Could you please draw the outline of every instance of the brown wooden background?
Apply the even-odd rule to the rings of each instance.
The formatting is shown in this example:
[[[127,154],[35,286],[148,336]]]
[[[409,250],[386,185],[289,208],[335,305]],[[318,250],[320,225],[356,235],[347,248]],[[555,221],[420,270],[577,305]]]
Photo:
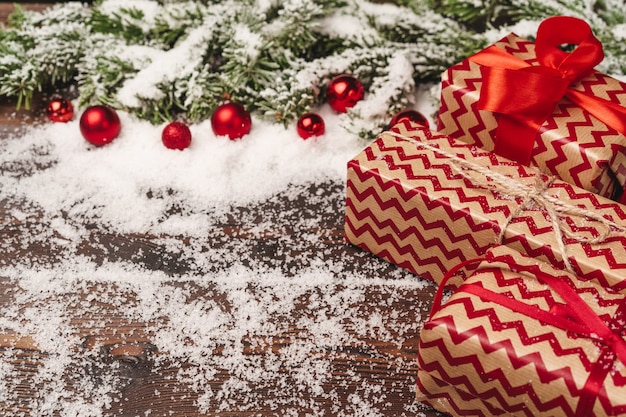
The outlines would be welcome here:
[[[146,329],[149,323],[129,322],[114,305],[99,303],[91,317],[82,310],[73,318],[80,333],[76,350],[90,356],[92,366],[77,363],[67,374],[68,387],[87,373],[96,379],[114,375],[122,378],[110,408],[103,413],[107,416],[199,416],[194,403],[198,396],[193,390],[173,383],[180,364],[168,361],[166,353],[156,352],[151,340],[152,335]],[[385,415],[394,416],[402,414],[414,395],[416,346],[418,335],[414,334],[400,347],[374,339],[366,340],[366,346],[335,346],[330,348],[343,353],[333,359],[334,377],[328,383],[342,388],[336,401],[347,402],[353,389],[346,383],[345,375],[356,372],[366,380],[383,381],[389,405]],[[271,214],[281,212],[288,206],[291,214],[305,217],[315,210],[306,193],[295,200],[286,197],[260,206],[238,208],[221,230],[216,231],[224,246],[235,240],[239,248],[243,242],[249,250],[249,257],[279,265],[307,255],[318,256],[319,246],[304,247],[298,244],[291,254],[288,247],[277,248],[281,241],[271,236],[263,239],[247,234],[238,220],[238,214],[254,211]],[[13,364],[20,372],[12,383],[19,388],[9,394],[10,400],[0,405],[0,416],[39,415],[40,410],[33,410],[29,400],[38,395],[38,384],[29,377],[48,353],[38,348],[30,336],[3,331],[0,327],[0,360]],[[166,266],[167,250],[156,243],[156,236],[142,235],[118,235],[96,230],[79,250],[96,259],[107,259],[113,252],[118,260],[135,261],[137,253],[144,253],[141,262],[149,268],[176,273],[176,268]],[[351,268],[367,267],[381,276],[392,273],[395,268],[346,244],[343,239],[343,215],[342,186],[337,184],[325,184],[334,215],[323,223],[324,251],[328,261],[352,258]],[[43,263],[58,256],[54,247],[43,241],[36,245],[22,245],[21,236],[32,236],[41,230],[42,225],[31,222],[20,222],[9,213],[19,202],[8,201],[0,196],[0,238],[4,244],[0,261],[4,264],[26,258]],[[0,141],[16,129],[42,120],[43,95],[30,111],[16,111],[14,102],[4,99],[0,101]],[[431,285],[407,295],[402,304],[394,306],[408,322],[426,317],[434,290]],[[0,277],[0,311],[10,307],[18,290],[15,277]],[[278,334],[266,339],[266,350],[250,349],[249,355],[265,355],[292,342],[292,334]],[[281,415],[281,410],[267,408],[247,412],[211,411],[202,415]],[[79,290],[65,296],[84,301],[90,298],[89,290]],[[12,3],[0,3],[0,20],[4,21],[13,8]],[[281,226],[281,233],[292,233],[291,239],[298,239],[298,231],[289,227],[289,218]],[[415,416],[432,417],[440,415],[423,407],[416,407]],[[391,366],[393,359],[401,356],[409,366],[401,369]],[[380,306],[371,301],[368,308],[385,311],[385,300],[380,300]],[[34,10],[46,7],[45,3],[21,2]],[[227,375],[217,375],[211,385],[219,387]],[[333,416],[332,403],[328,402],[327,416]],[[115,291],[115,288],[95,289],[93,291]],[[244,391],[240,400],[245,403],[247,395]],[[109,323],[105,328],[92,323]],[[372,292],[371,297],[374,301],[377,295]]]

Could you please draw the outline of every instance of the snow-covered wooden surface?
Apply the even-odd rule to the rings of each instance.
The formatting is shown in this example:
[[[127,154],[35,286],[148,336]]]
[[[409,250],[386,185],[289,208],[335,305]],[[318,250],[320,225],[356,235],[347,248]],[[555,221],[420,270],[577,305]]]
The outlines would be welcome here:
[[[48,218],[33,205],[0,196],[0,416],[214,416],[438,416],[435,412],[415,403],[416,349],[420,324],[427,316],[435,287],[345,243],[343,235],[343,183],[331,180],[293,186],[262,201],[232,206],[230,211],[213,216],[200,212],[212,225],[203,237],[182,234],[124,233],[98,225],[64,223]],[[46,123],[43,113],[44,96],[28,111],[15,112],[15,102],[0,101],[0,151],[14,148],[1,145],[15,140],[29,126]],[[32,162],[25,156],[0,165],[6,178],[48,169],[45,158]],[[0,3],[0,18],[4,19],[13,7],[11,3]],[[180,215],[174,203],[169,212]],[[207,256],[203,264],[197,256]],[[29,4],[36,9],[46,5]]]

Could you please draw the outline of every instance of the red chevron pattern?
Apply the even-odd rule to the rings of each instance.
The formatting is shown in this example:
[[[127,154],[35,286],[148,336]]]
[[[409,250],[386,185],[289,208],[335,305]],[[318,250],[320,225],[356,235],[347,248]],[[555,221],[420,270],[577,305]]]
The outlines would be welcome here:
[[[431,150],[422,149],[412,142],[384,134],[348,163],[345,223],[345,235],[347,241],[427,279],[438,282],[449,269],[461,261],[480,256],[497,243],[496,239],[507,219],[522,202],[518,199],[486,189],[455,173],[449,158]],[[601,243],[592,245],[565,238],[567,256],[577,274],[585,279],[626,291],[626,235],[615,233]],[[535,207],[524,211],[511,221],[505,232],[503,245],[563,268],[563,262],[549,216],[543,208]],[[524,183],[533,185],[536,171],[455,139],[407,123],[394,126],[393,131],[442,149]],[[557,179],[549,188],[550,194],[575,206],[602,213],[605,218],[626,228],[626,207],[620,204]],[[597,237],[601,226],[597,223],[583,218],[569,217],[562,221],[572,232],[587,237]]]
[[[528,40],[519,37],[513,34],[512,34],[497,42],[495,45],[501,49],[504,49],[508,53],[514,55],[520,59],[532,65],[538,65],[535,50],[535,44]]]
[[[619,199],[626,185],[626,138],[565,98],[557,106],[552,116],[545,121],[537,136],[530,163],[546,173],[555,175],[569,183],[610,198]],[[470,58],[450,68],[442,75],[441,106],[438,116],[437,129],[441,132],[488,150],[493,150],[498,117],[490,112],[478,110],[476,106],[482,85],[480,65],[472,62]],[[571,88],[626,106],[626,84],[601,73],[594,72]],[[534,51],[533,43],[511,34],[494,45],[532,65],[538,65]]]
[[[495,303],[486,301],[471,293],[465,292],[461,289],[451,296],[447,303],[426,322],[421,332],[418,359],[417,399],[453,416],[574,416],[577,412],[595,416],[626,416],[626,364],[615,359],[611,370],[601,382],[602,388],[585,410],[585,404],[579,404],[588,389],[587,383],[594,373],[606,347],[600,347],[595,341],[577,336],[556,327],[542,323]],[[560,304],[559,296],[531,276],[516,273],[507,268],[492,268],[475,270],[465,282],[469,284],[478,283],[485,288],[547,311]],[[622,315],[626,310],[626,303],[623,294],[606,289],[596,283],[579,280],[546,264],[538,265],[543,271],[568,280],[576,291],[604,322],[624,337],[626,330],[613,319],[619,310]],[[538,266],[537,261],[519,254],[506,247],[499,246],[488,251],[496,257],[513,259],[519,264]]]

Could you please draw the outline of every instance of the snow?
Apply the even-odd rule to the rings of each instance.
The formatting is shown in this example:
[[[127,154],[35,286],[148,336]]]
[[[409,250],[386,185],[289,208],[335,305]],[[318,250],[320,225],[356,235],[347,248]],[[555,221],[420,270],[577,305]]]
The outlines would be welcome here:
[[[160,220],[164,210],[172,199],[185,202],[188,213],[205,213],[208,207],[234,203],[245,204],[263,200],[294,183],[330,179],[343,180],[346,162],[363,148],[365,142],[352,138],[338,126],[328,122],[325,136],[309,141],[301,140],[294,130],[254,119],[252,132],[242,140],[232,141],[225,137],[215,137],[208,121],[190,126],[193,138],[191,147],[181,153],[167,149],[160,142],[160,133],[164,125],[154,126],[144,121],[133,120],[121,112],[122,134],[108,146],[96,149],[81,138],[77,123],[45,125],[31,130],[21,138],[4,146],[3,157],[6,164],[34,161],[49,167],[22,178],[6,178],[4,188],[15,190],[16,198],[24,198],[37,204],[52,218],[62,217],[64,213],[71,213],[72,217],[84,219],[98,219],[117,232],[179,233],[186,234],[207,233],[198,228],[194,219],[180,219],[177,230],[164,230]],[[167,201],[164,195],[169,188],[176,193]]]
[[[11,334],[33,337],[38,348],[46,352],[33,374],[39,388],[28,405],[44,415],[102,416],[117,405],[115,395],[124,384],[122,364],[97,365],[99,350],[77,349],[85,332],[97,336],[114,326],[104,312],[113,312],[121,323],[143,323],[138,329],[156,349],[153,373],[177,368],[173,382],[194,392],[193,405],[201,412],[279,409],[283,415],[301,415],[303,409],[316,416],[329,407],[339,416],[380,415],[391,406],[385,394],[385,381],[375,381],[352,369],[340,367],[346,357],[340,345],[372,349],[372,355],[388,355],[366,344],[368,337],[401,349],[416,337],[422,318],[415,297],[427,284],[410,274],[333,242],[325,225],[341,223],[346,163],[370,142],[342,126],[343,117],[325,107],[318,109],[327,123],[325,135],[303,141],[292,126],[276,125],[254,117],[251,133],[236,141],[213,135],[208,121],[191,125],[192,145],[182,152],[164,148],[159,137],[164,125],[155,126],[119,111],[123,131],[111,144],[99,148],[88,144],[80,135],[77,116],[67,124],[43,123],[12,134],[0,142],[0,194],[5,201],[16,202],[0,215],[2,231],[17,226],[21,232],[0,242],[0,277],[9,277],[12,304],[3,309],[0,327]],[[0,357],[0,388],[9,393],[17,387],[20,364],[10,361],[11,348]],[[405,392],[404,415],[417,415],[412,375],[395,389]],[[394,369],[412,369],[415,365],[400,357],[386,357]],[[16,255],[20,250],[27,255],[37,244],[50,249],[50,257]],[[339,371],[354,391],[346,401],[336,375]],[[107,235],[129,237],[129,247],[107,243]],[[417,96],[425,114],[432,114],[432,101]],[[268,254],[259,253],[258,241],[273,242]],[[220,387],[210,383],[222,372],[229,374]],[[270,351],[274,338],[284,337],[287,343]],[[86,370],[100,366],[101,380],[93,378]],[[11,394],[6,394],[6,407],[19,408]],[[395,76],[407,68],[404,58],[399,58]],[[67,373],[73,374],[74,384],[67,385]],[[161,257],[161,267],[147,260]],[[263,355],[250,354],[250,349],[262,351]],[[294,203],[304,198],[304,207]]]
[[[380,41],[380,36],[374,29],[369,27],[362,22],[359,17],[344,14],[339,11],[320,20],[320,33],[327,35],[332,38],[344,39],[358,41],[367,44],[367,43],[376,44],[376,41]]]
[[[117,98],[121,104],[133,108],[140,107],[140,98],[158,100],[163,94],[159,88],[159,84],[176,79],[181,74],[194,70],[200,61],[203,51],[201,45],[207,42],[216,23],[211,19],[207,19],[204,23],[191,31],[187,37],[175,48],[165,51],[159,48],[152,48],[138,45],[124,46],[119,54],[122,59],[134,58],[129,62],[136,61],[135,67],[141,69],[136,76],[127,80],[117,94]]]
[[[622,40],[626,39],[626,24],[622,23],[623,24],[618,24],[613,27],[612,30],[614,35],[617,40]]]
[[[264,41],[259,33],[253,33],[249,27],[245,25],[235,25],[233,39],[235,44],[244,46],[242,52],[245,58],[250,61],[255,61],[258,57],[263,46]]]

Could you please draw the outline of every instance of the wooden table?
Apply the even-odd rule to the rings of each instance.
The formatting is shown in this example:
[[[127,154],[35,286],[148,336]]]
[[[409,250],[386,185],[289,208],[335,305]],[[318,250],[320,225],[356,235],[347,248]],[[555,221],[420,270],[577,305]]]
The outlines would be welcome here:
[[[2,319],[10,314],[14,320],[27,315],[31,306],[21,300],[20,276],[0,276],[0,367],[13,369],[0,384],[0,415],[65,415],[61,402],[72,398],[54,398],[60,391],[50,385],[62,383],[64,391],[80,397],[93,397],[96,409],[77,415],[132,416],[184,416],[365,415],[359,408],[364,403],[374,407],[380,415],[433,417],[439,414],[415,402],[416,351],[419,323],[427,316],[435,287],[427,284],[396,290],[392,301],[376,287],[364,290],[367,297],[350,307],[360,315],[380,317],[384,323],[392,314],[397,334],[387,335],[384,342],[375,333],[364,337],[363,332],[355,332],[353,341],[316,346],[312,353],[326,368],[320,385],[310,390],[292,387],[308,382],[297,380],[297,374],[280,361],[281,352],[298,348],[311,332],[300,324],[325,312],[317,309],[312,297],[304,298],[292,316],[274,318],[287,324],[281,333],[241,337],[243,359],[264,366],[278,359],[281,368],[270,375],[274,380],[258,383],[243,380],[239,395],[228,399],[207,397],[207,392],[219,393],[224,384],[234,382],[232,365],[206,377],[199,387],[180,382],[181,373],[201,367],[196,357],[186,362],[166,351],[159,351],[155,338],[159,323],[128,318],[123,312],[124,306],[133,305],[136,294],[119,288],[113,283],[95,282],[33,301],[45,311],[46,303],[64,306],[73,347],[63,368],[43,371],[52,353],[41,347],[31,335],[13,332],[2,327]],[[295,273],[311,261],[341,265],[336,277],[363,272],[379,278],[399,279],[407,274],[395,267],[345,243],[343,235],[343,183],[312,184],[294,197],[291,192],[251,207],[236,207],[207,239],[228,251],[240,251],[244,261]],[[186,263],[164,243],[163,236],[112,233],[101,227],[95,227],[77,243],[74,254],[88,257],[96,262],[124,262],[140,264],[146,271],[157,271],[171,276],[170,290],[183,287],[190,303],[201,301],[227,304],[225,294],[207,284],[178,281],[179,276],[187,271]],[[11,266],[29,259],[34,269],[58,262],[68,253],[44,237],[51,233],[49,224],[31,216],[26,219],[16,217],[14,211],[21,203],[0,197],[0,266]],[[0,103],[0,140],[7,140],[14,132],[34,123],[44,122],[42,114],[43,95],[30,111],[15,111],[15,103],[5,100]],[[228,348],[215,346],[210,355],[211,363],[228,362]],[[256,218],[267,229],[262,233],[251,233],[249,218]],[[230,267],[228,260],[216,263],[204,272],[211,274]],[[0,18],[5,19],[12,7],[11,3],[0,3]],[[187,244],[185,236],[167,236]],[[317,239],[301,239],[303,235],[315,235]],[[40,408],[48,406],[52,410],[47,414]],[[30,4],[37,9],[46,5]]]

